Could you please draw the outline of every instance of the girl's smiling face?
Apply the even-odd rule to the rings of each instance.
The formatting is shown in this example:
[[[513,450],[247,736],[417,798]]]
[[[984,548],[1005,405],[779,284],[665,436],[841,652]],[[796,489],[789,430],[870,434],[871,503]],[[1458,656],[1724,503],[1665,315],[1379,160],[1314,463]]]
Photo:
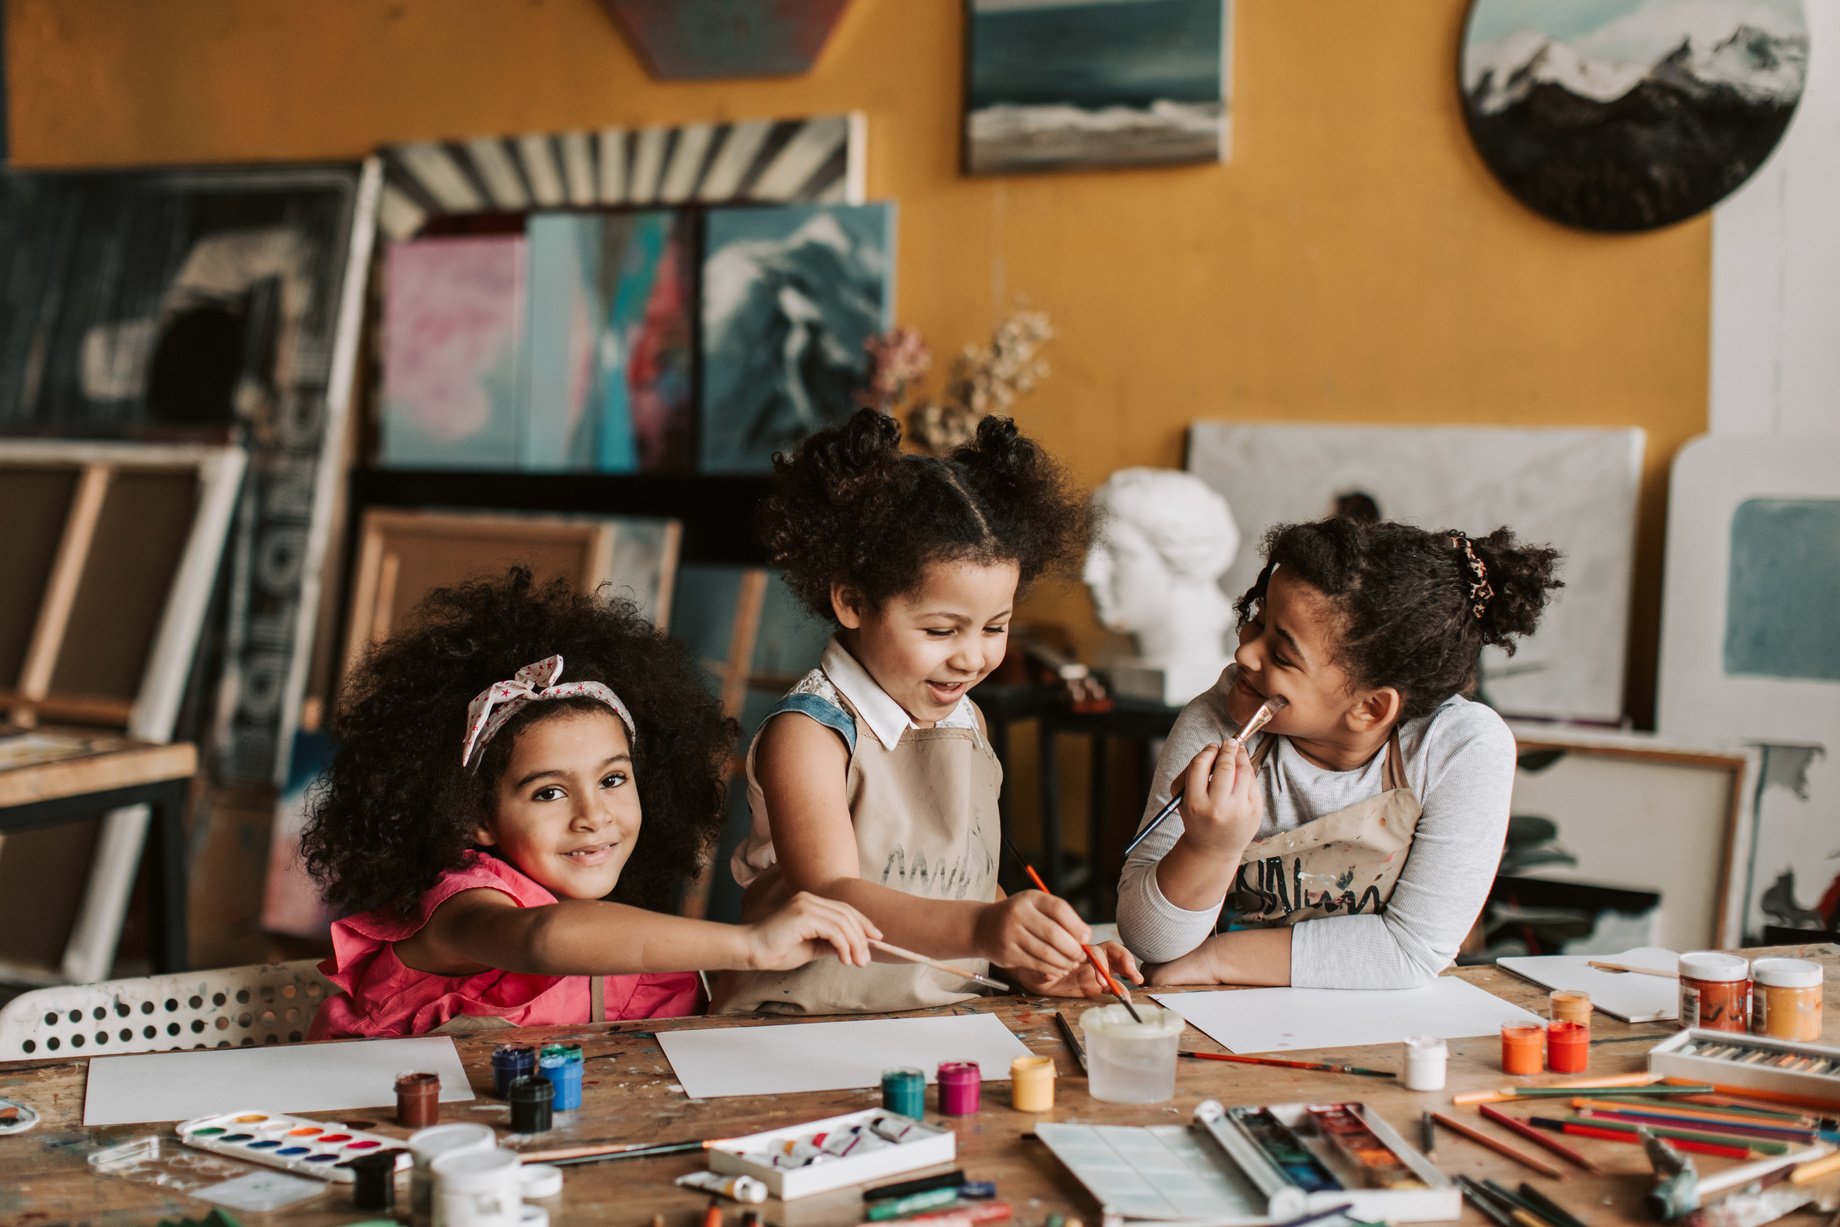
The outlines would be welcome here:
[[[1290,703],[1265,726],[1271,732],[1287,736],[1308,758],[1338,768],[1352,749],[1360,762],[1371,752],[1375,737],[1383,739],[1399,709],[1396,690],[1357,690],[1334,656],[1341,625],[1332,604],[1317,588],[1293,577],[1281,566],[1268,579],[1265,596],[1239,631],[1236,681],[1227,698],[1228,716],[1242,726],[1268,697],[1282,696]]]
[[[845,646],[918,725],[928,728],[948,716],[968,692],[1003,660],[1020,571],[1017,562],[978,563],[960,560],[929,563],[915,592],[892,598],[879,608],[867,608],[856,594],[840,586],[833,590],[833,603]]]
[[[631,854],[641,828],[642,814],[626,728],[610,710],[563,709],[525,726],[519,733],[493,791],[494,814],[491,822],[476,829],[477,843],[491,847],[558,898],[599,899],[612,892]]]

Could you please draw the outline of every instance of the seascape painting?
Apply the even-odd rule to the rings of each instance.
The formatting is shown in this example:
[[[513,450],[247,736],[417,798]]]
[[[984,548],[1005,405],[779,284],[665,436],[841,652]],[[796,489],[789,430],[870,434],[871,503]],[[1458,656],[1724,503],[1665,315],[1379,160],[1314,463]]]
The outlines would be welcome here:
[[[1226,157],[1229,0],[968,0],[964,162],[967,172],[977,173],[1216,162]]]
[[[395,467],[510,469],[517,467],[524,386],[521,369],[525,332],[525,238],[520,234],[425,239],[389,245],[385,258],[384,348],[380,427],[382,464]]]
[[[1669,225],[1707,209],[1736,189],[1763,163],[1783,135],[1800,100],[1807,71],[1808,32],[1800,0],[1472,0],[1461,55],[1460,84],[1468,127],[1482,158],[1506,188],[1529,207],[1562,223],[1599,231],[1633,231]]]
[[[704,472],[767,472],[774,453],[794,446],[809,434],[848,415],[870,374],[865,342],[892,327],[893,205],[801,206],[712,210],[705,217],[701,312],[701,466]]]

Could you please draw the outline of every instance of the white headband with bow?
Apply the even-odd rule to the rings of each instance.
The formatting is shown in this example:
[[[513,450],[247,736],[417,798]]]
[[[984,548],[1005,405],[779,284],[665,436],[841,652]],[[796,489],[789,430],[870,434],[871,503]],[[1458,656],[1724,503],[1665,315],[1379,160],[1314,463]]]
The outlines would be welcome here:
[[[564,663],[562,655],[553,655],[520,669],[511,679],[495,683],[474,698],[468,708],[468,730],[462,753],[462,766],[474,765],[475,751],[481,759],[486,746],[508,720],[529,703],[574,697],[586,697],[599,701],[611,709],[625,727],[629,740],[636,744],[635,724],[627,707],[609,687],[600,682],[586,681],[558,684]]]

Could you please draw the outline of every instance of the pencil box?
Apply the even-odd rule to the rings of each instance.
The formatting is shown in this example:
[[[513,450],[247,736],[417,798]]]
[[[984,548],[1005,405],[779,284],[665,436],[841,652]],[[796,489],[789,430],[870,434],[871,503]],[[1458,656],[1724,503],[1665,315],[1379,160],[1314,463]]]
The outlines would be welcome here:
[[[1693,1028],[1678,1033],[1649,1050],[1648,1069],[1653,1074],[1709,1084],[1840,1104],[1840,1048],[1741,1033]]]
[[[708,1147],[709,1168],[717,1173],[750,1175],[766,1184],[770,1195],[789,1200],[954,1161],[957,1137],[950,1131],[876,1108],[720,1141]],[[904,1133],[903,1138],[863,1153],[836,1154],[806,1166],[780,1167],[762,1159],[819,1135],[845,1137],[853,1130],[871,1127],[882,1121],[894,1126],[890,1131]]]
[[[255,1110],[245,1110],[202,1117],[180,1123],[174,1129],[185,1145],[331,1182],[350,1183],[355,1179],[348,1162],[366,1154],[395,1154],[395,1171],[408,1170],[412,1157],[401,1139],[320,1120]]]

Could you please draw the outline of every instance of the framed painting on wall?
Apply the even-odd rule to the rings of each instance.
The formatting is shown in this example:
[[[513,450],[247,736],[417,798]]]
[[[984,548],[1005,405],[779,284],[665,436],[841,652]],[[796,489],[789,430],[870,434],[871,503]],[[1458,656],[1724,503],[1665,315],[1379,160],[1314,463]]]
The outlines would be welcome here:
[[[969,174],[1217,162],[1227,157],[1230,0],[967,0],[963,164]]]

